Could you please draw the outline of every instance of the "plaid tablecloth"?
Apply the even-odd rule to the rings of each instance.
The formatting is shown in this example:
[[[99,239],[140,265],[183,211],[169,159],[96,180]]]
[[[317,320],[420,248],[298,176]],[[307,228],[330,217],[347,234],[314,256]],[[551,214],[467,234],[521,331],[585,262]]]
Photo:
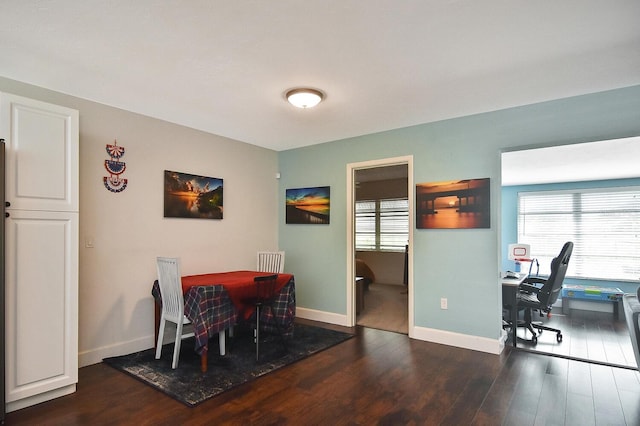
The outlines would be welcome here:
[[[260,329],[269,332],[277,332],[276,321],[279,323],[281,329],[286,337],[293,336],[294,323],[296,312],[295,283],[293,275],[281,290],[273,306],[273,312],[269,309],[262,309],[260,317]],[[255,308],[247,321],[255,324]]]
[[[237,318],[237,312],[228,294],[222,285],[211,285],[207,286],[193,286],[184,294],[185,312],[185,316],[192,322],[195,336],[195,351],[200,355],[206,355],[208,351],[208,341],[218,333],[235,325]],[[158,282],[157,280],[153,283],[152,294],[157,304],[162,305]]]
[[[205,285],[194,285],[187,288],[184,295],[185,307],[185,315],[193,324],[195,336],[195,351],[200,355],[206,355],[208,351],[208,340],[220,332],[235,325],[240,318],[240,309],[233,303],[225,286],[230,284],[212,284]],[[278,321],[281,328],[287,336],[292,335],[296,310],[295,281],[292,274],[287,282],[281,289],[274,305],[273,313],[267,309],[261,310],[261,329],[270,332],[276,332],[277,328],[274,321]],[[157,303],[161,306],[161,298],[157,279],[152,286],[152,294]],[[245,321],[255,322],[255,309]],[[216,274],[208,274],[215,280]]]

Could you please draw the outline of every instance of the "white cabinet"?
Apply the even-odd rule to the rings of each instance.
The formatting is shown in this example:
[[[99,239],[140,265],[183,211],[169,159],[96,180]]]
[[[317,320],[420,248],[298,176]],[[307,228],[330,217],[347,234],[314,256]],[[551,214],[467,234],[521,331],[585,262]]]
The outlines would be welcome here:
[[[78,376],[78,246],[79,215],[78,210],[78,139],[78,111],[0,92],[0,137],[5,139],[6,146],[5,185],[8,216],[5,220],[5,276],[6,314],[5,321],[6,343],[5,353],[6,409],[12,411],[74,392]]]

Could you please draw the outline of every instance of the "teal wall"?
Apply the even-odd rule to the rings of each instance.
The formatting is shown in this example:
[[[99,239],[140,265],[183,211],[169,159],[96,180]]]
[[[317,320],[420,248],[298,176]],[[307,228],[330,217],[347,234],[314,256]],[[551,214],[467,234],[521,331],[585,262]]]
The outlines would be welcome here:
[[[414,156],[414,183],[472,178],[491,178],[491,228],[471,230],[414,230],[414,306],[416,326],[495,339],[500,335],[501,298],[498,274],[501,268],[501,215],[500,152],[517,147],[531,147],[583,142],[640,135],[640,85],[627,88],[453,119],[279,152],[280,182],[279,247],[287,252],[287,270],[295,274],[298,307],[346,315],[346,209],[346,164],[409,155]],[[286,225],[284,218],[285,189],[311,186],[331,186],[331,217],[329,225]],[[440,310],[440,297],[448,297],[448,310]]]
[[[630,179],[622,179],[549,184],[531,185],[508,186],[502,187],[502,232],[501,239],[502,269],[507,270],[513,270],[514,266],[514,262],[507,259],[507,249],[509,244],[517,242],[517,200],[518,192],[547,191],[571,189],[635,186],[640,186],[640,178],[632,178]],[[618,287],[626,293],[636,293],[639,284],[634,282],[577,279],[576,279],[566,278],[565,283],[570,284],[591,285],[607,287]],[[640,165],[637,173],[640,175]]]

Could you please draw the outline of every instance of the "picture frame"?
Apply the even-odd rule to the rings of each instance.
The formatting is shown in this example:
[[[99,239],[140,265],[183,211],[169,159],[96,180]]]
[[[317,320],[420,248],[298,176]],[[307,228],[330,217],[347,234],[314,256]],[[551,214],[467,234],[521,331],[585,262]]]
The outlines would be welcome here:
[[[180,172],[164,170],[164,218],[171,218],[223,219],[223,179],[219,178],[201,176]]]
[[[480,179],[469,179],[450,181],[423,183],[416,185],[416,228],[421,229],[457,229],[490,228],[490,179],[485,177]]]
[[[330,186],[324,186],[322,187],[298,188],[286,189],[286,199],[285,203],[286,215],[286,224],[330,224]]]

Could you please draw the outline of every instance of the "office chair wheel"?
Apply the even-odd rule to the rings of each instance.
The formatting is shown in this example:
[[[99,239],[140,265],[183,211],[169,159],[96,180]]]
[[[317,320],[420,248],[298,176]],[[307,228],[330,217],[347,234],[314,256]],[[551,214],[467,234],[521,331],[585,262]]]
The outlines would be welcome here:
[[[536,345],[537,343],[537,336],[535,335],[533,335],[531,341],[533,345]]]
[[[563,337],[561,333],[557,333],[557,334],[556,338],[558,343],[562,342]]]

